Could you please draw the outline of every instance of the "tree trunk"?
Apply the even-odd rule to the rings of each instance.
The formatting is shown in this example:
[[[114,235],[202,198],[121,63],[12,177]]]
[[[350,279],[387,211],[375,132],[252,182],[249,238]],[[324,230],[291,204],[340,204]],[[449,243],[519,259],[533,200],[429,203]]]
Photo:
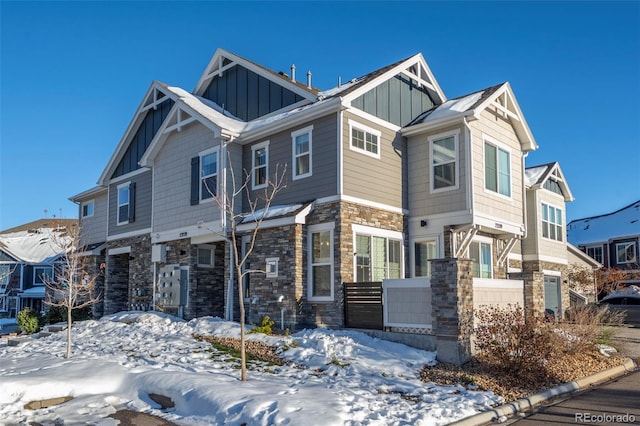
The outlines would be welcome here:
[[[240,323],[241,331],[241,346],[240,350],[241,356],[241,381],[247,381],[246,359],[245,340],[245,315],[244,298],[242,280],[242,271],[240,267],[237,268],[238,286]]]
[[[71,353],[72,339],[71,335],[72,321],[72,311],[71,307],[67,307],[67,342],[66,355],[66,359],[70,359],[71,357]]]

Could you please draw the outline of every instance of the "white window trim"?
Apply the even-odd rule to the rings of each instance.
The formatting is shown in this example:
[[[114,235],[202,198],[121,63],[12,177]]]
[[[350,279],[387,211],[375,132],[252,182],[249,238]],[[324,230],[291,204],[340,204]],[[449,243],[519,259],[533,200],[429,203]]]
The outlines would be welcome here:
[[[459,138],[460,130],[455,130],[428,137],[430,154],[429,158],[430,182],[430,193],[436,193],[459,189],[459,169],[460,165],[459,144]],[[452,135],[454,138],[455,162],[455,167],[454,171],[455,177],[455,185],[443,188],[435,189],[434,186],[435,182],[434,177],[434,168],[435,164],[433,162],[434,157],[433,148],[434,142],[451,137]]]
[[[494,254],[494,242],[492,238],[483,236],[477,236],[473,238],[473,239],[471,244],[476,243],[481,243],[488,244],[490,247],[491,274],[489,278],[484,279],[493,279],[495,275]],[[471,246],[467,250],[467,257],[471,259],[470,254]],[[478,277],[480,278],[482,279],[482,277]],[[481,253],[481,251],[478,252]],[[473,269],[472,272],[473,275]]]
[[[440,258],[442,252],[440,244],[440,236],[438,235],[436,236],[428,237],[420,237],[410,241],[410,273],[412,278],[429,278],[431,277],[416,276],[415,268],[416,264],[415,253],[415,245],[419,243],[435,242],[436,254],[437,258]]]
[[[52,277],[54,272],[52,266],[34,266],[33,271],[33,286],[43,286],[47,284],[45,282],[41,283],[36,283],[36,279],[38,275],[36,272],[38,269],[49,270],[51,271],[51,275]]]
[[[198,184],[199,199],[199,203],[206,203],[215,201],[214,197],[206,198],[203,199],[202,182],[205,177],[202,174],[203,157],[211,154],[216,153],[216,170],[215,174],[205,176],[208,177],[216,176],[216,194],[220,193],[219,192],[219,182],[220,160],[219,147],[213,147],[215,148],[208,149],[199,153],[199,168],[198,173],[199,177]]]
[[[564,222],[565,212],[562,208],[546,202],[541,202],[540,209],[540,225],[541,223],[540,233],[541,237],[545,240],[552,242],[564,244],[566,238],[565,233],[566,231]],[[562,218],[560,225],[562,232],[562,240],[555,239],[548,237],[544,237],[543,232],[543,227],[544,229],[543,223],[545,222],[551,225],[556,226],[559,224],[549,221],[550,220],[545,221],[543,215],[544,204],[549,208],[553,208],[561,212]]]
[[[357,241],[357,236],[359,235],[371,237],[379,237],[387,239],[387,245],[389,239],[400,241],[400,254],[401,258],[400,267],[400,275],[401,279],[405,277],[405,257],[404,236],[402,232],[376,228],[363,225],[354,224],[352,227],[353,242],[354,254]],[[357,263],[354,259],[353,266],[353,274],[354,278],[357,277]],[[388,262],[388,252],[387,254],[387,264]]]
[[[307,297],[310,302],[330,302],[334,300],[335,296],[334,292],[335,282],[335,272],[334,245],[330,243],[330,251],[331,281],[330,286],[331,292],[330,296],[313,296],[312,286],[313,272],[312,251],[313,253],[312,240],[312,234],[317,232],[330,231],[330,241],[334,241],[334,234],[335,224],[331,222],[315,225],[311,225],[308,227],[307,250]]]
[[[636,246],[635,242],[631,241],[626,241],[628,242],[620,242],[615,244],[616,262],[616,264],[626,264],[635,263],[637,259],[638,254],[637,253]],[[633,247],[634,257],[632,260],[626,261],[620,261],[618,257],[618,247],[621,246],[629,246],[629,245]],[[626,253],[626,248],[625,251]]]
[[[130,181],[117,185],[116,200],[116,204],[117,206],[116,211],[117,221],[117,225],[124,225],[129,223],[129,218],[130,214],[129,210],[131,205],[131,181]],[[126,204],[120,204],[120,198],[119,196],[120,190],[125,187],[129,188],[128,189],[129,195],[126,205],[128,206],[128,214],[126,220],[121,220],[120,215],[120,207]]]
[[[351,119],[348,119],[349,130],[348,139],[349,146],[350,150],[367,155],[374,158],[379,159],[381,158],[382,141],[381,138],[382,133],[378,130],[362,124]],[[353,146],[352,141],[352,132],[353,128],[355,128],[364,132],[365,132],[365,142],[366,140],[366,133],[368,133],[376,136],[378,140],[378,149],[377,155],[365,149],[358,148]]]
[[[272,258],[266,258],[265,261],[265,270],[266,278],[276,278],[278,277],[279,265],[279,258],[275,257],[270,257]]]
[[[269,147],[270,141],[268,140],[263,142],[256,144],[251,147],[251,184],[252,190],[266,188],[269,180]],[[266,155],[265,174],[265,183],[258,185],[255,184],[256,175],[255,170],[256,170],[255,157],[255,152],[261,148],[265,148]]]
[[[202,244],[204,245],[198,245],[196,253],[197,257],[197,265],[198,267],[209,268],[214,268],[215,266],[215,246],[211,245],[206,245]],[[210,250],[210,259],[211,263],[209,264],[205,264],[199,263],[200,259],[199,252],[200,249],[205,250]]]
[[[1,295],[0,296],[0,312],[7,312],[8,310],[9,295],[3,294]]]
[[[483,142],[482,146],[483,156],[482,154],[483,187],[485,193],[489,194],[509,200],[512,200],[513,196],[513,156],[513,150],[508,146],[483,133],[482,136]],[[497,191],[490,190],[486,186],[486,166],[485,161],[486,155],[485,148],[487,143],[494,146],[498,149],[501,149],[509,154],[509,171],[510,183],[509,181],[510,188],[509,193],[512,195],[508,196],[500,193],[500,188],[498,185]],[[499,176],[497,176],[497,184],[499,185]],[[498,163],[496,158],[496,167],[498,167]],[[499,175],[499,169],[497,171]]]
[[[605,262],[604,261],[604,249],[602,245],[592,245],[590,246],[585,246],[585,254],[595,260],[601,263]],[[596,258],[590,255],[589,254],[589,250],[595,251],[597,249],[601,250],[600,251],[600,255],[601,259],[600,260],[594,259]]]
[[[93,217],[95,213],[95,199],[94,199],[81,203],[81,216],[82,218],[86,218]],[[84,215],[84,207],[91,205],[92,209],[91,214]]]
[[[302,129],[300,129],[291,133],[292,143],[292,179],[295,180],[306,178],[312,176],[312,170],[313,158],[312,151],[312,133],[314,126],[310,125]],[[309,137],[309,148],[308,152],[309,158],[309,170],[307,173],[301,174],[296,175],[297,158],[305,154],[300,155],[296,155],[296,137],[303,135],[308,133]]]

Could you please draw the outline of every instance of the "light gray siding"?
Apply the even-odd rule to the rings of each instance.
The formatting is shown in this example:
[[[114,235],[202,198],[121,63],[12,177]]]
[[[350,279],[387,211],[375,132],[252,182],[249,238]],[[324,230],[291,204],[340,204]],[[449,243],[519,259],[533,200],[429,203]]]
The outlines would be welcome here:
[[[384,127],[348,112],[344,112],[342,122],[343,142],[342,146],[343,160],[343,194],[398,208],[407,208],[406,175],[403,170],[406,159],[406,140],[395,131]],[[349,120],[381,132],[379,144],[380,154],[379,159],[359,151],[351,149],[351,137]]]
[[[153,232],[161,232],[196,225],[199,221],[210,222],[220,218],[220,209],[213,199],[191,206],[191,159],[198,156],[200,152],[220,146],[220,141],[215,139],[212,131],[196,121],[185,127],[179,132],[171,132],[154,161],[154,211]],[[218,153],[218,172],[220,177],[221,163],[221,153]],[[222,179],[218,178],[219,184]]]
[[[464,125],[458,125],[439,129],[421,135],[410,137],[407,142],[409,187],[409,207],[412,216],[423,216],[462,211],[468,209],[467,202],[467,193],[468,165],[467,156],[468,136]],[[437,138],[441,135],[456,133],[458,138],[457,165],[457,188],[432,192],[431,174],[432,160],[430,156],[430,138]]]
[[[79,208],[79,212],[81,232],[82,239],[80,243],[84,246],[96,243],[101,243],[106,241],[107,233],[108,203],[108,192],[106,191],[82,201],[85,202],[93,200],[94,204],[94,212],[93,216],[82,218],[82,204]]]
[[[527,218],[528,230],[527,237],[523,242],[524,254],[528,256],[535,255],[539,256],[541,255],[548,260],[552,258],[559,262],[564,262],[567,260],[568,252],[566,245],[566,209],[563,197],[550,191],[543,189],[527,190]],[[562,213],[562,241],[555,240],[543,237],[542,226],[542,203],[560,209]]]
[[[151,224],[152,196],[152,172],[149,170],[134,175],[127,179],[120,180],[109,185],[109,216],[108,223],[109,227],[108,236],[114,236],[120,234],[132,232],[150,228]],[[117,203],[118,191],[118,185],[122,184],[128,182],[135,183],[135,221],[120,225],[117,224],[117,217],[118,207]]]
[[[274,201],[274,204],[288,204],[299,203],[325,197],[337,195],[337,114],[331,114],[315,120],[293,127],[286,131],[259,140],[254,144],[243,146],[243,169],[250,173],[252,169],[252,146],[269,141],[268,173],[270,178],[273,178],[277,164],[281,171],[285,164],[287,168],[285,178],[286,188],[280,192]],[[312,135],[311,176],[295,179],[294,178],[292,133],[309,126],[313,126]],[[263,190],[251,191],[251,197],[255,197],[261,194]],[[240,175],[236,170],[236,176]]]

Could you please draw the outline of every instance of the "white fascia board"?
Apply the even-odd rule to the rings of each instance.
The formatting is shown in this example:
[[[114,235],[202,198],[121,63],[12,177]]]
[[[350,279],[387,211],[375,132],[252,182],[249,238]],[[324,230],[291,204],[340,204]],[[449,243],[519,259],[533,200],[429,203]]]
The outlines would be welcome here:
[[[108,191],[108,188],[104,186],[97,186],[68,198],[72,202],[79,203],[83,200],[94,197],[100,194]]]
[[[315,202],[312,202],[302,209],[296,215],[271,219],[266,219],[261,222],[260,227],[263,228],[270,228],[295,224],[306,224],[306,218],[315,207]],[[241,232],[251,231],[256,228],[257,222],[249,222],[251,223],[241,224],[236,227],[237,232]]]
[[[218,48],[199,80],[194,90],[194,94],[201,95],[206,86],[213,76],[215,68],[219,63],[221,57],[227,58],[233,62],[239,64],[261,76],[311,101],[315,101],[317,97],[313,93],[302,88],[289,80],[279,78],[273,73],[249,61],[222,48]]]
[[[466,117],[475,120],[474,110],[468,110],[470,111],[461,112],[451,116],[443,117],[439,119],[402,128],[400,132],[402,136],[409,137],[437,129],[443,127],[447,127],[458,123],[462,123],[462,120]]]
[[[342,109],[340,98],[335,98],[327,101],[317,107],[312,107],[307,111],[303,111],[272,122],[259,127],[257,129],[244,132],[235,139],[236,142],[242,145],[258,140],[282,131],[286,131],[295,126],[306,123],[316,118],[338,111]]]
[[[122,254],[126,254],[131,253],[131,247],[129,246],[124,246],[126,247],[121,247],[108,249],[107,254],[109,256],[117,255]]]
[[[109,182],[109,176],[113,173],[113,169],[123,156],[130,138],[131,133],[136,130],[141,123],[143,118],[141,113],[146,110],[145,105],[146,99],[152,94],[153,90],[159,90],[172,100],[176,101],[176,95],[166,89],[157,81],[153,81],[145,93],[133,117],[108,162],[97,182],[101,186],[107,185]]]
[[[160,232],[151,232],[151,243],[155,244],[191,238],[192,244],[203,243],[205,239],[206,242],[219,241],[224,239],[224,231],[222,227],[220,220],[182,227]],[[198,242],[193,242],[199,240],[201,240]]]
[[[512,234],[520,237],[524,236],[524,224],[513,223],[498,217],[487,216],[479,214],[474,214],[474,224],[480,226],[486,230],[487,229],[494,231],[493,233],[503,233]]]
[[[542,261],[559,264],[562,265],[566,265],[568,264],[568,260],[566,259],[548,256],[546,256],[538,254],[533,254],[529,255],[524,255],[523,258],[524,261]]]
[[[587,255],[587,254],[570,243],[566,243],[567,249],[571,254],[577,257],[586,263],[590,264],[594,269],[600,268],[604,265],[599,262]]]
[[[112,235],[107,237],[107,242],[116,241],[122,239],[129,238],[142,235],[146,235],[150,234],[151,230],[151,228],[148,228],[144,229],[123,233]]]

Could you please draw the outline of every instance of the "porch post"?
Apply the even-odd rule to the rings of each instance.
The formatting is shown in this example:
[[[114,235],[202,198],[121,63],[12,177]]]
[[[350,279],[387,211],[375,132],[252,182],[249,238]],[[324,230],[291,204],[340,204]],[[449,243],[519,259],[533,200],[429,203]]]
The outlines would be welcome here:
[[[443,258],[431,260],[432,272],[431,281],[433,314],[434,320],[434,333],[436,337],[437,359],[442,362],[460,365],[470,361],[472,352],[471,339],[473,320],[473,292],[472,261],[468,259]]]

